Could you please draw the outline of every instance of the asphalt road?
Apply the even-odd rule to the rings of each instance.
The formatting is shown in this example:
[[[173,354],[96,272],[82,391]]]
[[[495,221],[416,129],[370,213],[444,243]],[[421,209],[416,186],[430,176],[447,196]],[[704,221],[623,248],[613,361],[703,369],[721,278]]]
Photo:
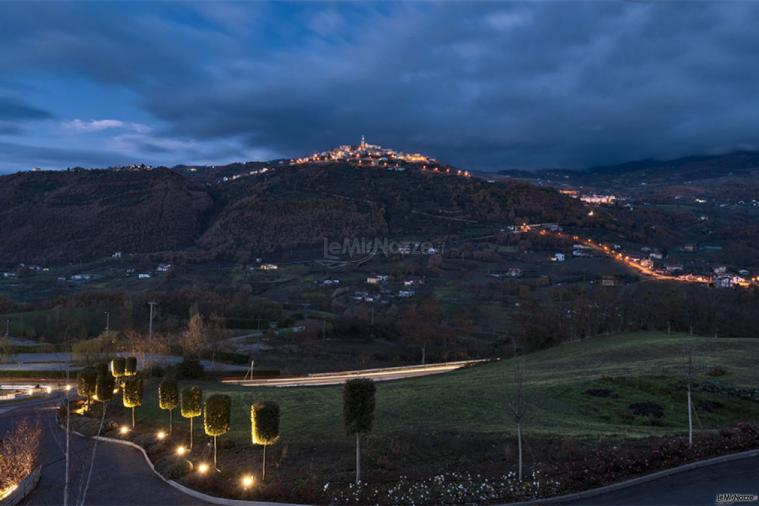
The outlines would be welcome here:
[[[90,487],[84,504],[91,506],[154,505],[193,505],[208,504],[192,498],[172,488],[155,475],[148,467],[141,453],[136,449],[110,443],[99,442],[97,447],[94,468]],[[42,477],[37,487],[22,504],[37,506],[58,506],[62,504],[65,475],[65,433],[56,424],[55,409],[59,401],[19,408],[0,414],[0,434],[4,432],[22,417],[31,417],[38,420],[43,430],[43,440],[41,446]],[[81,504],[81,491],[88,472],[93,441],[72,435],[70,440],[71,446],[70,486],[69,503],[72,506]]]
[[[387,381],[419,377],[445,373],[476,364],[487,362],[487,360],[470,360],[462,361],[410,366],[406,366],[358,370],[323,373],[316,373],[303,376],[299,376],[276,378],[266,378],[250,380],[232,379],[223,380],[224,383],[237,384],[242,386],[287,387],[316,386],[336,385],[344,383],[348,380],[355,378],[370,378],[376,381]]]
[[[717,464],[707,467],[684,472],[621,490],[581,500],[562,502],[567,505],[626,506],[690,506],[715,505],[718,494],[733,493],[753,495],[759,495],[759,457]],[[743,503],[733,503],[737,505],[759,506],[759,501]]]

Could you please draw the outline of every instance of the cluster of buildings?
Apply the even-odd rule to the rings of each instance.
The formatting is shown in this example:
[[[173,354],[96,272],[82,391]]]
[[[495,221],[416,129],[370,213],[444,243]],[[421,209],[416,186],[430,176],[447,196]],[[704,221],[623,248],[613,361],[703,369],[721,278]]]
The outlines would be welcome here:
[[[615,195],[609,194],[601,194],[591,193],[583,194],[576,190],[570,189],[561,189],[559,193],[575,198],[579,198],[582,202],[593,205],[612,205],[616,202],[617,198]]]
[[[302,164],[348,162],[360,166],[375,167],[398,171],[404,171],[408,165],[413,165],[422,170],[466,177],[470,177],[469,171],[446,168],[441,167],[436,159],[417,153],[408,153],[397,151],[373,144],[369,144],[362,134],[361,142],[357,145],[342,145],[330,150],[291,160],[291,164]]]

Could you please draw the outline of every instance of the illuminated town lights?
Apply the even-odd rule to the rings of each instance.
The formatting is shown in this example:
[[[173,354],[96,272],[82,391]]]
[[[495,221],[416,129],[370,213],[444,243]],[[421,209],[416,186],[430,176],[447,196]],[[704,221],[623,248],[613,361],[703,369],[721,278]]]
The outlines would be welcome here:
[[[45,390],[47,394],[48,394],[52,393],[53,389],[52,387],[48,385],[49,386],[45,386]]]
[[[202,475],[206,474],[208,472],[209,468],[208,464],[204,463],[200,463],[198,466],[198,473]]]
[[[123,435],[126,435],[129,431],[129,427],[125,425],[122,425],[119,430],[119,433]]]
[[[178,446],[176,450],[176,454],[180,456],[183,456],[186,452],[187,450],[185,446]]]
[[[164,440],[166,437],[166,432],[162,431],[159,431],[156,435],[157,439],[160,440]]]

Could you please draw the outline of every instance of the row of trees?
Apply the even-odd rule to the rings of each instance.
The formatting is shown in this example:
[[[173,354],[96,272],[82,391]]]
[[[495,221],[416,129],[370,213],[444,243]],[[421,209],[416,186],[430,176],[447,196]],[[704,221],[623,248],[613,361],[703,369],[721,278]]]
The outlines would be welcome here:
[[[166,376],[158,386],[159,408],[169,412],[169,432],[173,432],[173,412],[179,406],[181,416],[189,420],[189,449],[193,447],[193,420],[203,414],[204,433],[213,439],[213,452],[214,466],[217,467],[217,438],[229,432],[231,425],[231,396],[223,394],[215,394],[206,398],[204,403],[202,388],[194,385],[187,386],[180,391],[176,378]],[[112,400],[115,394],[121,388],[123,407],[131,409],[132,428],[135,428],[135,409],[143,404],[143,382],[138,376],[136,357],[118,357],[111,361],[110,374],[104,363],[80,370],[77,379],[77,392],[83,398],[88,409],[95,401],[102,403],[102,417],[104,421],[107,403]],[[356,437],[356,482],[360,482],[361,472],[360,447],[361,435],[371,431],[375,406],[375,385],[371,379],[360,378],[347,381],[343,390],[343,420],[346,433]],[[262,481],[266,476],[266,448],[279,440],[280,408],[276,402],[260,401],[250,405],[251,437],[253,445],[262,446]]]

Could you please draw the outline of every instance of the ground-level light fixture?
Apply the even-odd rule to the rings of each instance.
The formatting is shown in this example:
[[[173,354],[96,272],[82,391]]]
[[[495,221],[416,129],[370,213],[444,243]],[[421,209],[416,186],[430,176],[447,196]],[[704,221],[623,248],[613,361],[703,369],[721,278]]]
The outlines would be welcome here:
[[[244,489],[248,489],[254,485],[255,480],[253,476],[249,474],[248,475],[244,475],[241,479],[241,484]]]
[[[166,432],[161,430],[157,432],[156,436],[158,440],[164,440],[166,436]]]
[[[124,435],[128,433],[129,431],[129,427],[125,425],[122,425],[119,430],[120,434]]]
[[[185,454],[187,450],[185,446],[178,446],[176,450],[176,454],[180,456],[184,455]]]
[[[200,463],[198,466],[198,473],[202,475],[206,474],[207,473],[209,469],[209,465],[205,463]]]

